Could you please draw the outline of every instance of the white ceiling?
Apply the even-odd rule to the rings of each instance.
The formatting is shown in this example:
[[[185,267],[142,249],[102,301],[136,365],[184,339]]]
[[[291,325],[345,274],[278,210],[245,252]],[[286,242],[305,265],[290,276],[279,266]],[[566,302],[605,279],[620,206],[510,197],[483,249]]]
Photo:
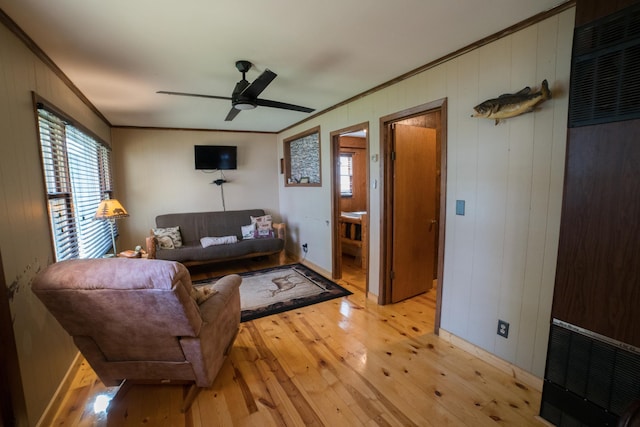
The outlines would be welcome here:
[[[231,106],[229,101],[156,94],[160,90],[230,96],[235,84],[242,77],[235,67],[236,60],[249,60],[255,65],[246,76],[252,82],[266,67],[279,75],[259,97],[314,108],[317,113],[537,14],[561,4],[566,0],[247,0],[0,0],[0,8],[19,25],[114,126],[129,126],[263,131],[279,131],[306,118],[309,114],[264,107],[242,112],[231,122],[223,121]]]

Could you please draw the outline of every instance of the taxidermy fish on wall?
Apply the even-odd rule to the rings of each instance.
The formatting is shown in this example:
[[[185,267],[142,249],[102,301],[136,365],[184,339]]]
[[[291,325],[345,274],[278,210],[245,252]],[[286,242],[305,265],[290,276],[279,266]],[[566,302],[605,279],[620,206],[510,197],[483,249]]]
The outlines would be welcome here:
[[[546,78],[542,83],[540,91],[532,93],[530,87],[526,87],[518,92],[513,94],[504,94],[496,98],[488,100],[474,107],[475,112],[471,117],[495,119],[496,126],[502,119],[510,118],[533,111],[539,105],[543,102],[551,98],[551,94]]]

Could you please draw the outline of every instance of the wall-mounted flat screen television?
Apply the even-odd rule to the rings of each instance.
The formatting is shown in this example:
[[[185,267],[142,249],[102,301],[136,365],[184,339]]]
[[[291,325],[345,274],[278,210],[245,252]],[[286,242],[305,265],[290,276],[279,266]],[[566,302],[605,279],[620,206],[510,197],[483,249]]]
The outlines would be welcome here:
[[[237,146],[194,145],[195,163],[195,170],[230,170],[237,169]]]

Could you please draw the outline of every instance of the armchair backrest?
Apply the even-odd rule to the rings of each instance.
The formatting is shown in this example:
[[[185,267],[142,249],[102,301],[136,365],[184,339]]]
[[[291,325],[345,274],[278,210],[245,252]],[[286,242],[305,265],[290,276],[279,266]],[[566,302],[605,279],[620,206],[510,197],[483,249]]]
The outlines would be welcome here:
[[[177,337],[198,336],[203,322],[197,305],[191,296],[191,280],[188,270],[181,264],[170,261],[117,258],[111,259],[71,260],[52,264],[37,276],[32,286],[34,292],[76,342],[93,342],[106,361],[154,360],[161,361],[184,361],[184,356]]]

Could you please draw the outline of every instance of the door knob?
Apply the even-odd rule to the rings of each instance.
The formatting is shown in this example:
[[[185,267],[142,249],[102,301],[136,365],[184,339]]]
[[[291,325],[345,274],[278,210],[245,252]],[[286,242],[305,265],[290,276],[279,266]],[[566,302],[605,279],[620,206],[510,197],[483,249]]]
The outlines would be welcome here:
[[[429,229],[429,231],[432,231],[434,225],[437,224],[437,220],[436,219],[432,219],[430,222]]]

